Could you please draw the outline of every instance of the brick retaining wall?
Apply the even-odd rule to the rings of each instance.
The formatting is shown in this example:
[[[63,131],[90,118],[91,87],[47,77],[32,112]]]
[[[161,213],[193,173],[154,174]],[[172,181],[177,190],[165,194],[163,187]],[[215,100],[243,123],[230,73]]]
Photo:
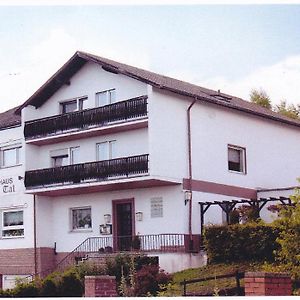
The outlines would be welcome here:
[[[102,275],[100,276],[85,276],[85,297],[117,297],[118,295],[116,290],[117,288],[115,276]]]
[[[245,295],[248,296],[290,296],[292,293],[292,284],[290,275],[285,273],[279,273],[257,272],[245,272]]]

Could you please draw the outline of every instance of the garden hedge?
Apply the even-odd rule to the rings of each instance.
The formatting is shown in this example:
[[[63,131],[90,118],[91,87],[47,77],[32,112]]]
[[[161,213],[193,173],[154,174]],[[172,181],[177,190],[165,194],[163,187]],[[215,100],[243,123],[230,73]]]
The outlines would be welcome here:
[[[274,261],[274,251],[278,249],[280,245],[275,241],[279,235],[279,229],[275,226],[253,223],[247,223],[249,224],[220,225],[209,226],[205,228],[204,237],[204,243],[207,253],[209,263],[225,263],[245,261],[266,261],[270,262]]]

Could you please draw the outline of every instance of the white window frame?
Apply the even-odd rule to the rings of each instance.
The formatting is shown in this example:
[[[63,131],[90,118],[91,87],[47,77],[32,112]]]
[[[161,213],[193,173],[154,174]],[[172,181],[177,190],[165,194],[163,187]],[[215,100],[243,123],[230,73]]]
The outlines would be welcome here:
[[[246,148],[244,147],[239,146],[235,145],[228,144],[227,147],[227,162],[228,170],[230,173],[243,174],[243,175],[247,174],[246,156]],[[240,153],[240,171],[235,170],[231,170],[229,167],[229,151],[230,149],[239,151]]]
[[[1,236],[3,239],[16,238],[21,238],[25,236],[24,221],[24,210],[20,209],[15,209],[17,210],[3,210],[1,214],[2,221],[1,224]],[[15,212],[22,212],[23,216],[23,223],[22,225],[18,225],[6,226],[4,224],[4,214],[7,213],[12,213]],[[23,230],[23,235],[19,235],[13,236],[15,235],[10,236],[6,236],[4,235],[4,231],[8,231],[11,230]]]
[[[80,111],[84,109],[83,106],[84,101],[88,101],[88,96],[82,96],[80,97],[79,97],[63,101],[62,100],[59,104],[60,114],[64,114],[67,112],[64,112],[64,106],[70,103],[72,103],[76,101],[76,110],[74,111]]]
[[[14,145],[3,147],[0,148],[0,164],[1,168],[7,168],[21,165],[21,150],[22,146],[18,144],[19,145]],[[5,151],[9,151],[11,150],[16,150],[16,163],[9,165],[4,165],[4,153]]]
[[[51,167],[55,167],[54,163],[54,159],[60,157],[67,157],[67,165],[73,165],[74,163],[73,151],[76,150],[80,151],[80,146],[76,146],[74,147],[59,149],[51,150],[50,153],[50,163]],[[76,164],[79,163],[78,161]],[[57,153],[57,155],[54,154]],[[59,167],[58,165],[57,167]]]
[[[97,143],[96,146],[96,159],[97,161],[101,161],[100,158],[99,153],[99,149],[100,145],[107,145],[108,149],[108,160],[110,160],[115,158],[117,158],[113,156],[113,150],[112,148],[113,146],[116,147],[115,144],[116,146],[116,140],[109,140],[111,141],[106,141]]]
[[[106,105],[109,105],[116,102],[116,89],[114,88],[106,90],[103,91],[97,92],[96,91],[95,98],[95,106],[98,107],[102,107]],[[106,104],[102,105],[100,105],[99,100],[99,95],[102,94],[106,94]]]
[[[92,214],[92,210],[91,206],[84,206],[82,207],[74,207],[70,208],[70,232],[77,232],[88,231],[92,231],[93,229]],[[74,224],[73,223],[73,212],[79,210],[87,210],[85,209],[90,209],[90,227],[81,227],[75,228]]]

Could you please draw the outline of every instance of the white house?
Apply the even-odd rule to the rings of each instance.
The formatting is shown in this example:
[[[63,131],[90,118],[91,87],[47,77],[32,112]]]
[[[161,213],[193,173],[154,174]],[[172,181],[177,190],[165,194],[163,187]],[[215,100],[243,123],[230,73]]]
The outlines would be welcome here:
[[[283,116],[238,98],[86,53],[76,52],[73,57],[21,106],[0,115],[0,163],[1,205],[0,273],[2,277],[3,287],[8,287],[15,275],[45,274],[66,257],[61,266],[94,252],[126,251],[132,249],[134,237],[139,236],[138,249],[158,256],[162,266],[170,272],[203,263],[203,258],[199,251],[199,237],[201,233],[200,203],[219,201],[289,196],[297,185],[300,163],[297,159],[300,148],[300,122]],[[205,223],[221,223],[224,219],[224,214],[219,206],[211,206],[205,216]]]

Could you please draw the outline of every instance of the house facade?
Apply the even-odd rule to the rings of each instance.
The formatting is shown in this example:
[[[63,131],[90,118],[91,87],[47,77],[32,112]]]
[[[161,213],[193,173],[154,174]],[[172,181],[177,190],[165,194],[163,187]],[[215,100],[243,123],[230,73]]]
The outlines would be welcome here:
[[[200,208],[199,203],[203,202],[289,196],[296,185],[300,163],[296,160],[300,147],[300,123],[235,97],[203,88],[184,82],[86,53],[76,52],[72,58],[21,106],[0,115],[1,193],[1,208],[0,271],[3,287],[8,287],[16,276],[27,276],[31,274],[45,274],[60,262],[82,258],[79,254],[102,253],[137,250],[159,256],[161,266],[171,272],[204,263],[203,253],[199,253],[201,227]],[[223,223],[224,217],[221,207],[211,207],[205,216],[205,223]],[[269,215],[265,211],[261,213],[268,219]]]

